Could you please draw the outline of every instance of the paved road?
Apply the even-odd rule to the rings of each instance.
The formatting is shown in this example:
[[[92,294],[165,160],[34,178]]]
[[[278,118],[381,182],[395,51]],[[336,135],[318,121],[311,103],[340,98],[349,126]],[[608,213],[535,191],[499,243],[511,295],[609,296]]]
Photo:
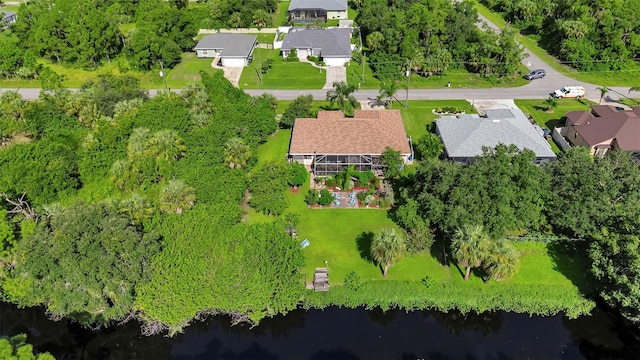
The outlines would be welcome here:
[[[408,94],[409,100],[441,100],[450,99],[473,100],[508,99],[546,99],[551,92],[566,85],[583,85],[587,91],[586,98],[596,101],[600,101],[600,92],[596,89],[597,85],[576,81],[560,73],[548,65],[538,57],[525,48],[525,53],[529,54],[521,61],[531,69],[544,68],[547,73],[546,78],[534,80],[524,86],[512,88],[456,89],[454,83],[452,88],[432,89],[409,89]],[[326,100],[326,90],[264,90],[244,90],[251,95],[259,95],[265,93],[270,93],[280,100],[292,100],[302,94],[311,94],[315,100]],[[629,87],[609,87],[613,90],[607,95],[606,100],[615,102],[621,95],[627,95]],[[353,95],[359,100],[367,100],[376,98],[379,90],[359,90]],[[39,89],[26,89],[18,89],[24,99],[38,99]],[[480,20],[486,22],[489,27],[500,30],[497,26],[480,15]],[[396,96],[401,100],[405,100],[406,91],[400,90]],[[154,97],[158,90],[150,90],[150,95]],[[13,90],[17,89],[0,89],[0,91]]]

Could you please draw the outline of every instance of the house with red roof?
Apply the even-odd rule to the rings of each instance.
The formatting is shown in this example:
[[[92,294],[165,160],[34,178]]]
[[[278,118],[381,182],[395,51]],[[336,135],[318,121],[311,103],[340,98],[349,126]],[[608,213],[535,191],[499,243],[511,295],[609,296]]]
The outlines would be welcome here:
[[[405,162],[409,163],[413,160],[410,140],[407,136],[399,110],[355,110],[353,118],[346,118],[341,111],[319,111],[316,118],[300,118],[295,120],[289,150],[289,160],[299,162],[309,167],[316,176],[324,176],[338,173],[352,165],[359,171],[371,170],[379,173],[383,167],[380,157],[387,147],[400,152]]]

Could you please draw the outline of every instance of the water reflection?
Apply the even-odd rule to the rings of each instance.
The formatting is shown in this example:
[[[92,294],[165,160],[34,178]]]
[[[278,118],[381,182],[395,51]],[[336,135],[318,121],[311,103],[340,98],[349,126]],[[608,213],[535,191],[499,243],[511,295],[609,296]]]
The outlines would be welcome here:
[[[47,320],[40,308],[18,310],[14,306],[0,303],[0,335],[12,335],[25,332],[37,350],[50,352],[60,359],[242,359],[250,358],[269,359],[422,359],[458,359],[463,358],[518,359],[523,358],[566,359],[636,359],[640,351],[640,336],[636,328],[626,326],[610,314],[597,309],[592,316],[571,320],[559,316],[543,318],[502,312],[461,314],[457,312],[442,313],[434,311],[405,312],[400,310],[383,311],[379,309],[371,311],[331,308],[324,310],[297,310],[287,315],[266,319],[258,327],[230,326],[229,317],[217,316],[191,325],[186,332],[170,339],[161,336],[145,337],[140,335],[139,324],[132,322],[121,327],[95,332],[88,331],[66,321],[54,322]]]

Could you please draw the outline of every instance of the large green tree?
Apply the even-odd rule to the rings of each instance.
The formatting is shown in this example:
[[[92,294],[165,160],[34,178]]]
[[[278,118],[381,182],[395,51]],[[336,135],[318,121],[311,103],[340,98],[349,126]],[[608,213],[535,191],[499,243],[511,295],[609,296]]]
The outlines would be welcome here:
[[[139,229],[131,225],[129,219],[108,204],[99,203],[91,205],[76,204],[56,215],[42,219],[34,234],[21,240],[13,251],[15,265],[2,285],[2,289],[8,300],[23,306],[45,305],[49,313],[58,318],[69,317],[85,325],[93,324],[100,325],[125,318],[131,311],[136,294],[135,285],[147,282],[150,275],[151,259],[159,249],[158,237],[150,233],[143,234]]]
[[[607,304],[617,309],[627,318],[635,322],[640,323],[640,280],[640,241],[638,235],[608,233],[604,231],[596,236],[590,246],[589,255],[592,262],[592,273],[599,282],[600,294]]]

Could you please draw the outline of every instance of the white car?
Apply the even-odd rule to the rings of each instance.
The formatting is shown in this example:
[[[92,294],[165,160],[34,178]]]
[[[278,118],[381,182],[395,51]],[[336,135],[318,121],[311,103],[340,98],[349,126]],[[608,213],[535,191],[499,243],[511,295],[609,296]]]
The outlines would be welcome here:
[[[566,86],[558,90],[556,90],[552,93],[550,95],[556,98],[583,98],[586,92],[585,88],[581,86]]]

